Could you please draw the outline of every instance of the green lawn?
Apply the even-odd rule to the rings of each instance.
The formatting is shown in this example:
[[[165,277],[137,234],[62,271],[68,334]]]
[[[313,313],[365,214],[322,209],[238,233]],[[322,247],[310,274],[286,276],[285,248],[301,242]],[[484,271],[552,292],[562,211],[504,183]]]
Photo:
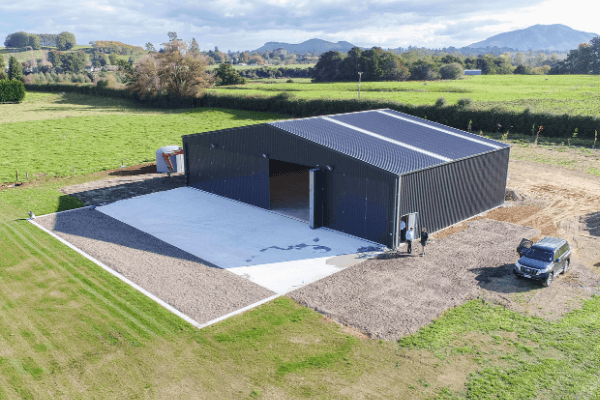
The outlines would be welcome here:
[[[458,99],[469,98],[473,100],[476,107],[486,109],[497,107],[520,111],[530,107],[532,112],[548,112],[561,114],[566,113],[597,116],[600,109],[600,76],[580,75],[555,75],[533,76],[505,75],[485,75],[467,77],[454,81],[408,82],[361,82],[361,98],[392,100],[409,104],[434,104],[439,97],[445,98],[448,104],[455,104]],[[358,82],[322,83],[317,84],[304,82],[292,84],[262,85],[258,86],[251,84],[214,88],[216,92],[272,96],[286,91],[300,98],[314,98],[349,99],[358,97]]]
[[[348,399],[387,398],[410,399],[573,399],[600,398],[600,341],[600,295],[584,303],[583,307],[554,322],[522,315],[477,299],[455,308],[415,334],[394,343],[369,339],[283,297],[199,331],[23,219],[31,209],[38,215],[82,206],[79,200],[62,194],[58,188],[99,178],[94,175],[78,175],[39,180],[23,187],[0,190],[0,399],[222,398],[227,399]],[[95,104],[86,108],[84,98],[39,95],[22,104],[22,122],[0,122],[1,143],[10,145],[11,157],[28,145],[36,149],[16,158],[32,167],[39,165],[60,166],[63,159],[77,159],[101,170],[101,159],[111,154],[154,155],[153,143],[169,144],[190,128],[213,129],[275,119],[275,115],[219,110],[174,113],[140,109],[128,103],[102,105],[94,96],[88,99]],[[549,143],[531,148],[526,138],[515,137],[515,149],[555,164],[564,157],[597,157],[597,152]],[[35,108],[36,102],[68,108],[74,116],[51,119],[35,118],[36,113],[52,113],[49,109]]]
[[[28,93],[24,103],[2,106],[3,110],[8,110],[0,118],[0,141],[9,157],[0,160],[0,182],[15,181],[17,170],[24,179],[26,172],[31,176],[51,176],[80,174],[115,168],[154,160],[156,150],[162,146],[172,144],[181,145],[183,135],[259,123],[284,118],[276,115],[246,111],[218,109],[172,110],[155,109],[140,107],[134,101],[70,94],[52,94]]]
[[[453,309],[427,327],[397,343],[366,339],[284,297],[199,331],[21,218],[31,208],[43,213],[81,206],[78,200],[61,194],[57,188],[90,179],[79,175],[35,184],[27,187],[0,191],[0,384],[0,398],[44,399],[53,398],[290,398],[344,399],[349,398],[450,399],[482,399],[597,398],[600,394],[599,361],[600,300],[598,296],[556,322],[523,315],[475,300]]]

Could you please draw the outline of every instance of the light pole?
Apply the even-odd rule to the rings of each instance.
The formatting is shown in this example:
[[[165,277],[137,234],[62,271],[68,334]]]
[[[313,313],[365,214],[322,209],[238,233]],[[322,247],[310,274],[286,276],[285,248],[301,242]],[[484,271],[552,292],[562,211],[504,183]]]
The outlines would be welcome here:
[[[358,72],[359,76],[359,85],[358,90],[359,88],[358,93],[358,100],[360,100],[360,93],[361,81],[361,77],[363,72]]]

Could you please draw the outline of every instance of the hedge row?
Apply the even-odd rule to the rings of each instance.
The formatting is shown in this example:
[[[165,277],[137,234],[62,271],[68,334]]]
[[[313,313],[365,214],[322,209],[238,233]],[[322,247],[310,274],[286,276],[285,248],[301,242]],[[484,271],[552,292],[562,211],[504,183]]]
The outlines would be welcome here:
[[[255,111],[271,112],[291,115],[297,117],[304,117],[366,110],[387,108],[402,112],[460,129],[466,130],[470,127],[472,131],[499,132],[529,133],[534,135],[542,125],[541,136],[571,138],[576,128],[580,139],[593,139],[595,131],[600,130],[600,118],[592,116],[577,116],[565,114],[560,115],[547,113],[532,113],[527,110],[520,112],[507,111],[495,109],[489,110],[481,110],[467,106],[408,105],[392,101],[370,100],[355,100],[301,99],[286,94],[282,94],[272,97],[231,95],[232,94],[207,94],[201,97],[184,99],[163,95],[142,100],[129,91],[103,88],[87,85],[61,85],[57,84],[39,85],[28,84],[26,90],[74,92],[104,96],[134,99],[153,107],[176,108],[207,107],[217,107]]]
[[[268,98],[263,97],[240,96],[225,94],[210,94],[201,98],[201,105],[207,107],[217,107],[272,112],[292,115],[298,117],[304,117],[376,109],[387,108],[437,122],[445,125],[464,130],[470,129],[475,132],[505,132],[509,130],[514,133],[536,134],[540,126],[544,126],[540,136],[571,138],[577,127],[579,138],[587,139],[594,138],[595,131],[600,131],[600,118],[589,116],[558,115],[543,113],[532,113],[528,111],[518,112],[498,110],[481,110],[470,107],[424,105],[420,106],[404,104],[392,101],[371,100],[317,99],[301,99],[285,95],[280,95]]]
[[[201,99],[193,99],[188,98],[182,99],[175,96],[165,95],[142,99],[140,99],[138,95],[127,90],[106,88],[89,84],[26,84],[25,86],[28,91],[50,92],[64,92],[77,93],[89,95],[95,95],[104,97],[121,98],[135,100],[150,107],[173,108],[191,108],[200,105]]]
[[[22,81],[18,80],[0,80],[0,103],[5,103],[20,102],[25,96],[25,87]]]

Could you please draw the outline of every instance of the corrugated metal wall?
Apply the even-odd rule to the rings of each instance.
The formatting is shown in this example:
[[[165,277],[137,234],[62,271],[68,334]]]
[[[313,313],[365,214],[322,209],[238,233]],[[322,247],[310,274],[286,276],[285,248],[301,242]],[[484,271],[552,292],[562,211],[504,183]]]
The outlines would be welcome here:
[[[240,142],[247,142],[251,147],[252,139],[250,131],[239,128],[216,132],[209,135],[183,136],[186,159],[186,167],[190,168],[186,173],[187,184],[205,191],[265,208],[269,208],[269,184],[268,159],[262,157],[261,153],[241,150],[232,144]]]
[[[398,176],[326,148],[267,124],[262,124],[202,134],[183,136],[186,155],[186,178],[189,186],[265,208],[269,208],[269,187],[268,158],[324,169],[327,192],[325,223],[327,227],[393,247],[395,234],[397,198],[395,188]],[[326,169],[328,165],[333,167],[332,172]]]
[[[419,231],[425,226],[430,233],[447,227],[504,203],[510,147],[502,149],[450,163],[403,175],[400,179],[400,216],[413,212],[419,212],[418,227]]]

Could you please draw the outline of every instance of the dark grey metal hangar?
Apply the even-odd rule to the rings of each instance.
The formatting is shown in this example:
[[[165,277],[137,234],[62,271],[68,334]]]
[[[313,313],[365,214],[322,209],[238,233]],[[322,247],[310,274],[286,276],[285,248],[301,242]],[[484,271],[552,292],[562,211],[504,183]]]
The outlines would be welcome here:
[[[284,214],[306,221],[313,228],[326,227],[395,248],[403,241],[404,233],[400,229],[401,220],[418,233],[425,226],[429,232],[437,231],[503,204],[507,179],[510,145],[388,109],[280,121],[183,136],[186,180],[188,186]]]

